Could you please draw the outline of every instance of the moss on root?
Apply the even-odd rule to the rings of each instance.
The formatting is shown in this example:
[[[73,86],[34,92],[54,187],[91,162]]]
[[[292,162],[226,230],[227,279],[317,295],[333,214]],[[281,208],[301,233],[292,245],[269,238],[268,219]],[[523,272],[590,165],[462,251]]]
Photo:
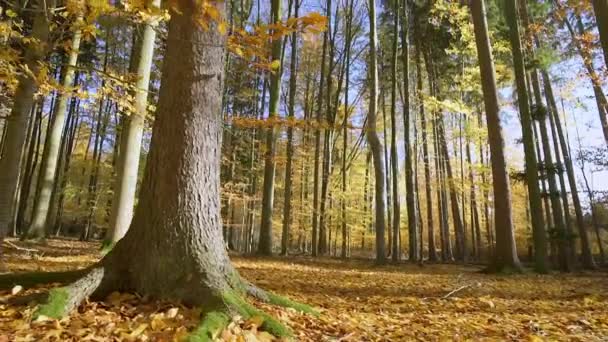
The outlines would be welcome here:
[[[200,324],[196,329],[187,339],[188,342],[206,342],[211,341],[215,338],[221,333],[225,326],[227,326],[230,321],[230,317],[226,312],[216,311],[206,312]]]
[[[280,337],[288,337],[292,336],[291,330],[286,326],[268,314],[256,308],[241,297],[238,292],[232,291],[227,291],[221,294],[225,303],[231,308],[237,311],[243,318],[247,319],[258,316],[262,318],[263,322],[261,328],[275,336]]]
[[[294,301],[282,296],[270,292],[268,293],[269,303],[271,304],[284,307],[292,308],[298,311],[316,316],[319,316],[319,312],[312,307],[305,304]]]
[[[46,302],[38,307],[34,314],[34,320],[40,316],[44,316],[57,319],[61,318],[67,314],[66,310],[67,304],[69,297],[69,292],[64,288],[57,288],[50,290]]]
[[[232,315],[237,314],[245,319],[249,319],[253,317],[261,317],[263,322],[260,328],[277,337],[283,338],[292,336],[292,331],[286,326],[268,314],[256,308],[245,300],[239,292],[234,290],[225,291],[220,294],[223,304],[225,307],[221,309],[215,309],[204,313],[200,325],[188,336],[187,341],[192,342],[204,342],[211,341],[218,336],[229,323]]]

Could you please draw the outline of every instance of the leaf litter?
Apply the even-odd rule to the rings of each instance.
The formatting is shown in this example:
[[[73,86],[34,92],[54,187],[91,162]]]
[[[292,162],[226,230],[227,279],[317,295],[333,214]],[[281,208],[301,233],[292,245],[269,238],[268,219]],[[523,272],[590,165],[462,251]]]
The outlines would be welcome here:
[[[233,262],[245,278],[264,288],[317,308],[321,314],[317,317],[254,301],[256,306],[273,315],[291,328],[297,341],[464,341],[468,340],[483,341],[508,340],[517,341],[608,341],[608,275],[605,271],[541,275],[531,273],[512,275],[487,275],[479,273],[480,268],[475,266],[402,264],[379,267],[366,260],[315,259],[306,257],[278,258],[247,258],[232,256]],[[9,341],[181,341],[200,321],[200,308],[189,308],[174,302],[152,300],[135,294],[112,293],[103,302],[87,301],[68,317],[56,321],[42,316],[32,321],[35,306],[18,306],[5,304],[8,298],[47,291],[53,284],[26,289],[19,286],[0,292],[0,342]],[[45,245],[10,241],[12,246],[6,244],[6,266],[9,272],[60,271],[84,267],[99,259],[99,244],[67,240],[49,240]],[[236,318],[215,339],[222,341],[265,342],[277,339],[260,329],[262,317]]]

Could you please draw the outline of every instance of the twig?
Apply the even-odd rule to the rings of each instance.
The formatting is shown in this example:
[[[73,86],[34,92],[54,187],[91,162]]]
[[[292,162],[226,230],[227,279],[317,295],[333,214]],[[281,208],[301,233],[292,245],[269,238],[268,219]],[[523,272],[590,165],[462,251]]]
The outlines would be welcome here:
[[[443,295],[442,299],[446,299],[450,297],[450,296],[467,288],[471,287],[471,285],[464,285],[460,287],[454,290],[453,290],[444,296]]]

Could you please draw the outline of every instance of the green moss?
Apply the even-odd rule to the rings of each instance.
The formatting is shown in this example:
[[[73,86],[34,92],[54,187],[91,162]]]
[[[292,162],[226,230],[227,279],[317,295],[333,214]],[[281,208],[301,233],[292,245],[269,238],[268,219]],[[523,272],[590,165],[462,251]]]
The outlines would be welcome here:
[[[268,295],[269,299],[269,303],[279,306],[285,307],[292,308],[298,311],[316,316],[319,316],[319,312],[310,306],[305,304],[294,301],[282,296],[269,292]]]
[[[108,239],[103,241],[100,249],[100,253],[103,255],[105,255],[111,251],[115,245],[111,240]]]
[[[189,342],[206,342],[211,341],[219,335],[227,324],[230,322],[230,318],[227,313],[219,311],[212,311],[205,314],[200,324],[192,334],[188,336],[186,340]]]
[[[69,292],[64,288],[56,288],[49,291],[48,297],[46,303],[39,306],[34,315],[34,319],[40,316],[44,316],[58,319],[63,317],[66,313],[66,308],[67,302],[69,298]]]
[[[283,324],[266,313],[256,308],[245,300],[235,291],[227,291],[221,294],[223,299],[229,307],[237,311],[242,317],[246,319],[257,316],[261,317],[263,321],[261,328],[275,336],[280,337],[288,337],[292,336],[291,330]]]

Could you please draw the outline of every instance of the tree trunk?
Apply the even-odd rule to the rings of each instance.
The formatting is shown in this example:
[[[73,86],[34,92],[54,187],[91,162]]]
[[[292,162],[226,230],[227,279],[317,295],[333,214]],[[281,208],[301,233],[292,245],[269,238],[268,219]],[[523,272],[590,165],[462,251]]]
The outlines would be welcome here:
[[[551,109],[551,114],[554,119],[562,154],[563,154],[566,171],[575,212],[577,230],[581,242],[582,264],[584,268],[593,269],[596,267],[593,258],[591,250],[589,238],[585,226],[582,207],[578,192],[578,187],[574,173],[574,169],[569,149],[564,134],[553,91],[548,73],[545,71],[543,75],[545,86],[545,92],[547,95]]]
[[[287,127],[287,159],[285,171],[284,207],[283,216],[283,220],[281,248],[281,255],[287,255],[289,238],[291,231],[292,216],[291,211],[292,183],[292,167],[294,150],[293,141],[293,127]],[[295,103],[297,80],[297,31],[294,31],[291,36],[291,47],[290,70],[289,88],[288,115],[289,119],[295,119]],[[294,11],[294,18],[298,18],[300,0],[295,0]]]
[[[608,67],[608,0],[593,0],[593,5],[601,43],[604,54],[605,62],[605,66]]]
[[[375,0],[369,0],[369,27],[370,45],[369,62],[370,92],[367,133],[367,139],[370,146],[373,161],[375,177],[375,220],[376,242],[376,262],[382,264],[386,262],[385,237],[385,214],[386,210],[385,191],[385,179],[384,158],[382,152],[383,147],[378,136],[376,123],[377,117],[378,92],[377,47],[376,14],[376,4]]]
[[[392,261],[397,263],[400,259],[400,213],[399,186],[399,160],[397,152],[397,120],[396,116],[397,84],[397,62],[398,48],[399,26],[399,9],[400,1],[395,1],[394,14],[392,50],[391,63],[391,148],[390,156],[391,160],[392,204],[392,254]]]
[[[419,109],[421,125],[422,145],[423,158],[425,181],[425,189],[428,232],[428,260],[435,263],[438,259],[435,243],[435,238],[433,218],[433,204],[431,178],[431,172],[428,147],[428,135],[423,97],[423,87],[421,59],[420,56],[421,52],[417,50],[416,55],[417,83],[417,91],[419,98]],[[420,41],[418,41],[418,50],[420,50],[422,46]]]
[[[116,177],[108,233],[105,243],[114,244],[125,235],[132,219],[137,185],[142,140],[148,101],[148,91],[156,37],[157,18],[151,17],[144,25],[141,39],[137,39],[138,43],[136,47],[139,51],[134,52],[136,59],[133,65],[137,74],[136,91],[134,98],[134,112],[124,118],[122,131],[119,157],[116,168]],[[148,0],[146,8],[151,11],[160,8],[160,0]]]
[[[69,312],[87,296],[102,297],[113,291],[132,291],[153,297],[177,300],[187,305],[200,305],[203,309],[203,322],[194,333],[193,340],[209,340],[216,336],[230,320],[230,315],[261,316],[264,320],[262,327],[279,337],[289,337],[290,331],[268,315],[260,312],[241,297],[248,293],[264,301],[299,308],[294,303],[263,291],[242,280],[232,265],[222,242],[220,206],[220,171],[222,127],[221,112],[225,35],[220,33],[215,22],[207,30],[198,25],[200,9],[193,1],[180,0],[172,10],[157,114],[140,198],[129,231],[100,262],[92,267],[87,275],[71,285],[51,291],[47,304],[38,308],[38,314],[60,316]],[[223,17],[224,2],[213,4]]]
[[[26,238],[30,238],[39,239],[44,238],[51,204],[51,198],[55,185],[60,155],[60,151],[62,136],[66,122],[67,109],[70,97],[70,93],[61,93],[55,105],[53,119],[49,122],[50,130],[46,137],[41,163],[40,171],[42,174],[39,185],[39,192],[35,202],[33,213],[32,221],[26,233]],[[83,20],[80,14],[75,23],[75,31],[71,43],[68,60],[63,81],[63,87],[68,88],[73,85],[75,70],[79,53],[81,38],[81,32],[79,26],[83,24]]]
[[[534,149],[534,139],[532,131],[532,122],[528,98],[528,91],[526,86],[524,60],[517,13],[517,0],[506,0],[506,17],[509,27],[511,45],[513,53],[513,58],[517,87],[519,111],[520,111],[524,148],[526,171],[526,175],[531,213],[535,254],[535,268],[537,272],[543,273],[547,271],[547,264],[546,259],[547,253],[546,234],[542,214],[541,195],[538,186],[539,182],[538,175],[538,168],[536,155]]]
[[[272,125],[266,132],[266,145],[262,205],[260,232],[258,248],[258,253],[262,255],[272,255],[273,251],[273,243],[272,222],[274,199],[274,179],[276,170],[275,153],[276,144],[275,129]],[[269,111],[268,119],[271,121],[278,115],[280,96],[281,77],[282,65],[281,65],[270,73],[270,88]],[[272,43],[272,48],[271,57],[273,61],[277,61],[281,64],[282,39],[275,38]],[[271,5],[271,22],[278,23],[281,19],[281,0],[272,0]]]
[[[31,110],[34,102],[34,95],[37,89],[36,81],[26,73],[19,77],[18,84],[14,97],[13,107],[6,123],[6,134],[4,138],[2,157],[0,161],[0,206],[0,242],[7,233],[13,230],[18,203],[16,196],[18,192],[18,186],[20,179],[22,163],[22,156],[27,135],[27,129],[31,114]],[[25,65],[36,75],[40,68],[39,61],[45,56],[49,31],[48,23],[42,11],[34,18],[31,37],[41,44],[30,44],[25,52],[24,61]],[[40,6],[40,1],[34,2]]]
[[[496,250],[493,256],[491,269],[500,271],[506,268],[521,269],[516,247],[511,204],[511,193],[504,149],[505,144],[502,129],[496,83],[492,51],[487,29],[486,13],[484,0],[472,0],[471,6],[482,84],[491,156],[492,173],[494,196],[496,236]],[[467,148],[468,156],[470,160],[470,152]]]

